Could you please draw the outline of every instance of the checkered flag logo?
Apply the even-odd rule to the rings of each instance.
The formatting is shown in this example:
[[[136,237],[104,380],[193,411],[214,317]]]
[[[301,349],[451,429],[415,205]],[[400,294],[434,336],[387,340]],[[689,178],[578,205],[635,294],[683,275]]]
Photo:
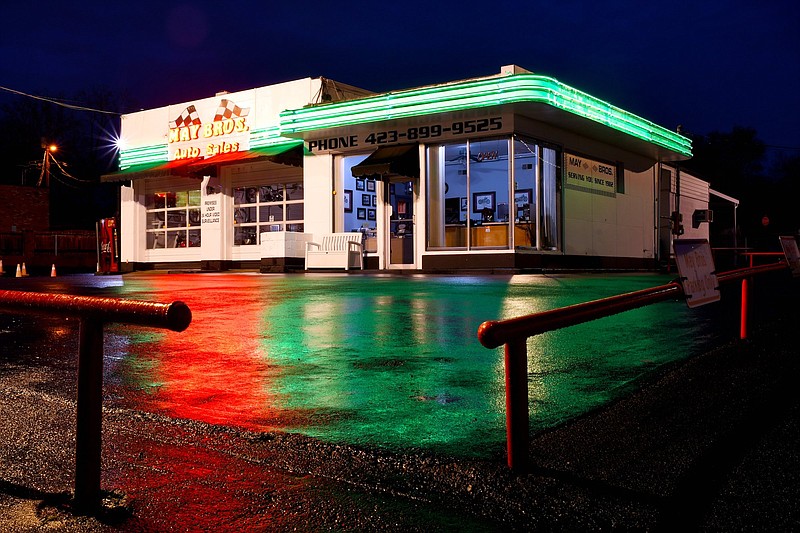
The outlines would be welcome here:
[[[199,125],[202,123],[198,113],[194,105],[190,105],[182,112],[178,118],[170,122],[170,128],[176,128],[187,127],[191,125]]]
[[[243,117],[247,116],[249,112],[249,108],[241,108],[232,101],[228,99],[221,99],[218,109],[214,117],[214,121],[218,121],[232,118],[233,117]]]

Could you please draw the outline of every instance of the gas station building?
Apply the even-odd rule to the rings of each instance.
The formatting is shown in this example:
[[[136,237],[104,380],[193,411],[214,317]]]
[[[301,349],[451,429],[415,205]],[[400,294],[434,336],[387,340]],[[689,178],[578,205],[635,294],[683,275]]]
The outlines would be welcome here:
[[[509,64],[494,75],[378,94],[323,78],[309,78],[131,113],[121,118],[120,170],[102,179],[121,183],[119,233],[120,264],[123,271],[166,268],[210,270],[247,269],[275,272],[304,269],[306,244],[333,233],[359,233],[362,237],[365,269],[440,272],[473,270],[510,272],[549,269],[654,269],[670,260],[672,239],[680,237],[708,238],[709,185],[681,170],[680,163],[692,156],[688,138],[548,77]]]

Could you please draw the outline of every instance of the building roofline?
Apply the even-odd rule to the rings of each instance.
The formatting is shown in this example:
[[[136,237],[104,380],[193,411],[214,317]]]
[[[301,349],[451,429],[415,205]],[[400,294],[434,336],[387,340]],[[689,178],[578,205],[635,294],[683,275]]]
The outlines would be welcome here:
[[[513,69],[509,73],[388,92],[344,101],[311,105],[298,109],[280,112],[280,131],[283,136],[302,136],[304,132],[447,112],[462,111],[467,109],[519,104],[539,104],[549,106],[605,126],[668,150],[684,157],[691,157],[691,140],[650,121],[560,82],[554,78]]]

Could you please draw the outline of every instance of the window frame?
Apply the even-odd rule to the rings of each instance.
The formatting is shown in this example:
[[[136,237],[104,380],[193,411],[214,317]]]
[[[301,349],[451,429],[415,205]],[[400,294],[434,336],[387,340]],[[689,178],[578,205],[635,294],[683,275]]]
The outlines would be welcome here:
[[[202,197],[200,188],[176,187],[160,187],[156,190],[145,192],[145,247],[146,251],[157,250],[171,250],[196,249],[200,247],[202,238],[201,223],[201,207]],[[185,195],[185,201],[178,205],[179,195]],[[159,227],[153,227],[154,223],[160,220]],[[157,200],[162,197],[162,201]]]
[[[262,232],[281,231],[303,233],[305,228],[305,192],[304,181],[302,177],[296,177],[291,179],[277,179],[261,181],[256,184],[238,185],[231,188],[231,205],[232,209],[231,224],[231,246],[236,248],[260,245]],[[271,208],[280,207],[281,220],[261,220],[262,214],[267,213],[267,217],[276,215],[270,215]],[[297,205],[302,206],[302,217],[298,219],[289,219],[290,208]],[[304,191],[300,199],[290,199],[286,191],[293,190],[297,191],[298,187]],[[280,192],[280,200],[268,199],[267,194],[272,198],[276,190]],[[247,242],[243,242],[243,235],[252,236]],[[240,221],[242,216],[246,216],[246,221]]]
[[[428,196],[426,250],[432,252],[450,252],[454,251],[487,252],[502,250],[558,251],[562,249],[561,237],[563,230],[562,211],[563,150],[561,146],[539,140],[530,136],[513,133],[505,136],[456,140],[428,146],[426,151],[429,180],[426,186]],[[507,245],[476,245],[473,238],[474,229],[481,226],[475,225],[474,194],[490,193],[492,188],[482,184],[475,188],[476,177],[472,163],[474,147],[482,143],[500,140],[507,142],[507,184],[508,212],[501,215],[498,205],[506,195],[505,191],[498,198],[494,209],[497,222],[506,223],[508,234]],[[460,212],[458,223],[448,222],[448,213],[453,210],[455,196],[447,197],[447,190],[453,191],[449,186],[445,169],[448,146],[464,147],[465,169],[466,213]],[[517,152],[516,142],[521,142],[532,149],[534,167],[532,179],[521,186],[517,174],[520,170],[516,168]],[[524,220],[519,218],[515,197],[521,193],[528,193],[530,211]],[[455,238],[446,236],[454,231],[450,226],[464,227],[464,235]],[[545,149],[556,168],[544,172]],[[545,229],[544,216],[549,217]],[[451,238],[454,245],[446,245]],[[520,244],[524,232],[527,236]],[[544,205],[545,201],[549,202],[546,210]],[[466,216],[462,224],[460,216]],[[499,192],[499,188],[495,186],[494,191]]]

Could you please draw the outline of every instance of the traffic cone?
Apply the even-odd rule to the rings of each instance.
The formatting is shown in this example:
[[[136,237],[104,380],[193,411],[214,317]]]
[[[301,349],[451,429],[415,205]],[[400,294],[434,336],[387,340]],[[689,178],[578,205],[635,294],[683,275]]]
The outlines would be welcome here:
[[[3,262],[1,258],[0,261],[0,275],[4,275],[5,273],[3,266]]]
[[[16,277],[22,277],[22,273],[21,271],[20,264],[17,264],[16,273]]]
[[[57,277],[56,269],[55,264],[52,264],[51,270],[50,277]]]
[[[27,277],[28,275],[26,268],[25,262],[22,263],[21,272],[21,276],[23,277]]]

